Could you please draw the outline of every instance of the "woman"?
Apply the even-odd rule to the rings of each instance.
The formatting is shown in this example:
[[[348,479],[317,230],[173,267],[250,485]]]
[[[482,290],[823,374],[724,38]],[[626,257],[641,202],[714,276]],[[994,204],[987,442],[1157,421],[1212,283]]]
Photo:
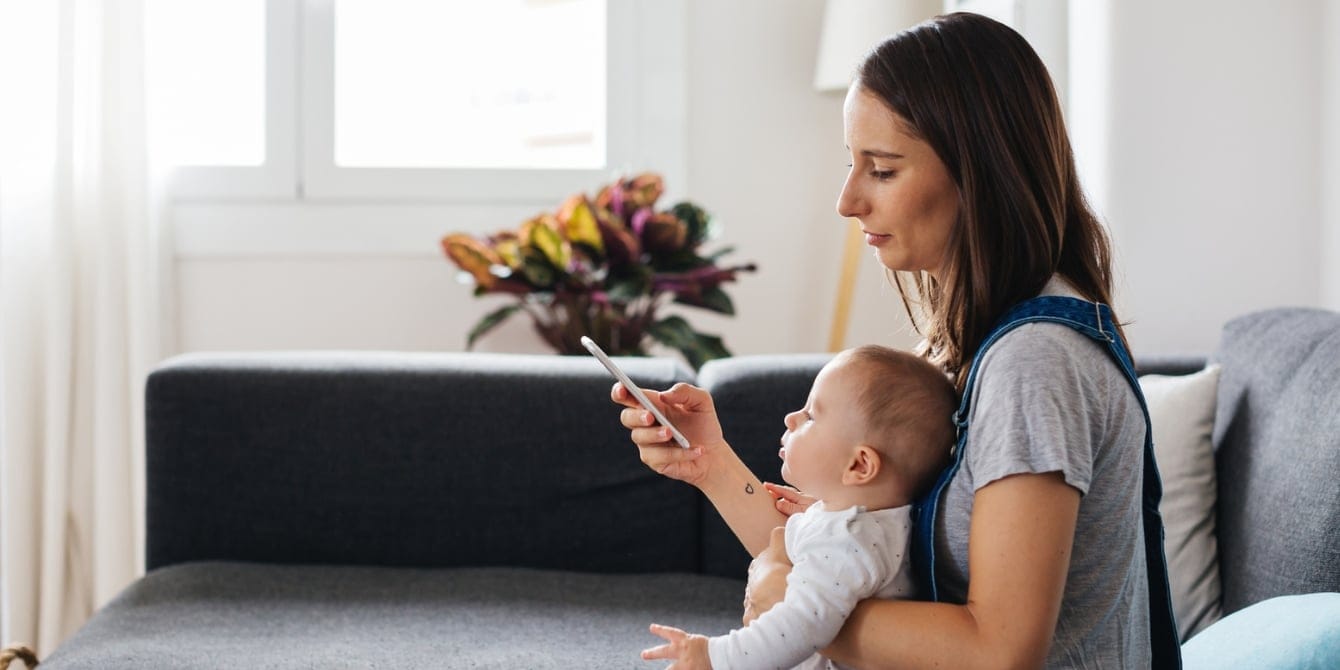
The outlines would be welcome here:
[[[1170,640],[1159,520],[1142,518],[1142,501],[1157,506],[1158,478],[1147,460],[1147,419],[1124,353],[1124,337],[1107,312],[1112,280],[1108,240],[1081,193],[1059,105],[1045,67],[1023,38],[1003,24],[969,13],[936,18],[879,44],[861,64],[844,104],[844,129],[852,163],[836,208],[841,215],[858,219],[880,263],[890,270],[924,339],[922,353],[948,373],[969,402],[962,413],[958,466],[945,474],[943,491],[925,505],[927,573],[939,602],[869,600],[859,605],[825,655],[857,667],[1145,667],[1178,663],[1175,634]],[[685,384],[654,396],[695,448],[674,448],[661,428],[616,385],[612,394],[644,462],[662,474],[689,482],[705,493],[754,556],[746,602],[746,622],[781,599],[789,566],[777,526],[806,499],[786,490],[774,504],[724,440],[708,394]],[[1088,318],[1080,331],[1042,314],[1057,305]],[[1025,302],[1044,319],[1033,323],[1010,309]]]

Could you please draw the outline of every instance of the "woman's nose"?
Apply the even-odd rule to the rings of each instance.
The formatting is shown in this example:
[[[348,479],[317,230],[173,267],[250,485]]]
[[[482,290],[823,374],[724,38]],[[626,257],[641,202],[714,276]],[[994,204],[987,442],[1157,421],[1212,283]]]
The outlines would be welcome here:
[[[863,204],[863,200],[859,196],[852,182],[853,175],[849,175],[843,186],[836,203],[836,210],[838,214],[846,218],[857,218],[864,215],[866,211]]]

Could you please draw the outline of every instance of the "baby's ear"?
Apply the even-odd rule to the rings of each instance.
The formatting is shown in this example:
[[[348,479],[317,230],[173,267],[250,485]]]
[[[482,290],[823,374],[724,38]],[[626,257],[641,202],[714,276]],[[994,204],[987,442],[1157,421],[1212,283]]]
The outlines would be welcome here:
[[[857,485],[869,483],[875,480],[882,467],[882,460],[880,452],[869,445],[862,444],[856,446],[852,451],[851,459],[843,476],[843,483],[847,485]]]

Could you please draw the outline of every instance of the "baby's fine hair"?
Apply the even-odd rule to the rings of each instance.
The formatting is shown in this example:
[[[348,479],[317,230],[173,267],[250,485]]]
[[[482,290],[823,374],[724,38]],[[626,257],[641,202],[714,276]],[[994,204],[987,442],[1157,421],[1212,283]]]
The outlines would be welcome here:
[[[840,356],[845,356],[860,369],[859,410],[866,421],[866,441],[879,450],[896,472],[910,484],[918,498],[928,490],[949,459],[951,449],[956,440],[956,432],[952,417],[958,403],[956,391],[948,376],[927,360],[911,353],[876,345],[866,345],[844,351]]]

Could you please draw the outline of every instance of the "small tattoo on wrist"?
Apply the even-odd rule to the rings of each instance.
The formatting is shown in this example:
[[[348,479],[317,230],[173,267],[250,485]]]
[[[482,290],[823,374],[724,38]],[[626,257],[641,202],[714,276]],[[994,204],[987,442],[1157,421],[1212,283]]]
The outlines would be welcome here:
[[[754,489],[752,486],[752,484],[747,482],[746,485],[745,490],[746,494],[750,495],[754,494]]]

